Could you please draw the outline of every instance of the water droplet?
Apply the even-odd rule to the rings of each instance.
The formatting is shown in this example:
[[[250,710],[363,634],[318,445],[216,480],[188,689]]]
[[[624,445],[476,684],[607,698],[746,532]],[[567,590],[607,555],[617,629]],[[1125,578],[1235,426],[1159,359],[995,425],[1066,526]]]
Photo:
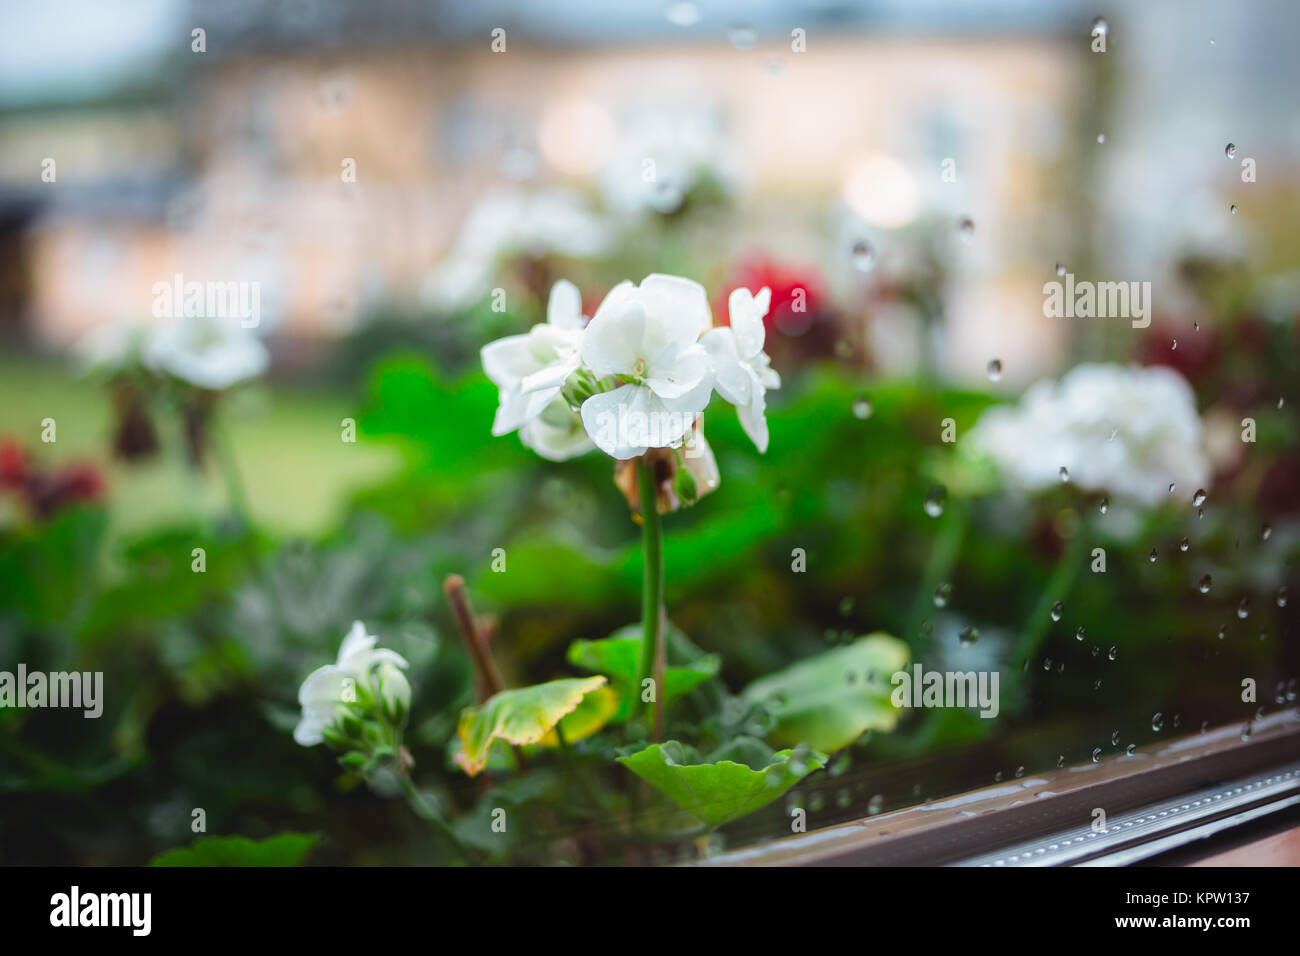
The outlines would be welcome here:
[[[1152,718],[1151,725],[1154,732],[1159,732],[1163,729],[1164,723],[1164,718],[1161,712],[1156,712]]]
[[[961,629],[958,636],[960,644],[967,646],[974,644],[978,640],[980,635],[978,629],[971,625],[967,625]]]
[[[1284,397],[1279,397],[1276,406],[1279,410],[1283,408],[1284,404]]]
[[[859,240],[852,246],[852,265],[858,272],[866,272],[871,270],[875,262],[875,253],[871,244],[864,240]]]
[[[1130,743],[1126,748],[1125,752],[1127,756],[1131,756],[1135,754],[1136,748],[1136,744]]]
[[[1111,738],[1111,742],[1112,746],[1117,746],[1119,741],[1120,731],[1117,729],[1112,732]]]
[[[1096,691],[1100,690],[1102,683],[1101,679],[1094,680],[1093,690]]]
[[[1065,277],[1067,269],[1064,263],[1058,261],[1055,266],[1055,271],[1058,277]]]
[[[1239,619],[1246,619],[1249,615],[1249,609],[1250,599],[1248,595],[1240,600],[1236,613]]]
[[[1168,493],[1173,494],[1176,489],[1176,484],[1172,482],[1167,486]]]
[[[1061,619],[1064,605],[1063,602],[1058,600],[1052,606],[1050,610],[1051,620],[1058,623]]]
[[[972,219],[968,217],[962,217],[958,223],[958,231],[963,241],[969,243],[973,238],[975,230],[975,225]]]
[[[849,617],[854,609],[855,603],[855,599],[851,596],[846,596],[839,602],[838,611],[841,617]]]
[[[1279,608],[1284,608],[1287,606],[1288,598],[1288,591],[1286,586],[1281,586],[1276,595],[1276,603]]]
[[[1171,339],[1171,351],[1177,349],[1178,344],[1176,339]]]
[[[938,518],[943,514],[948,490],[943,485],[933,485],[927,495],[924,502],[924,511],[930,518]]]
[[[1000,381],[1002,377],[1002,372],[1003,368],[1002,363],[999,359],[993,359],[988,363],[987,370],[988,377],[990,381],[995,383]]]
[[[1221,625],[1218,631],[1217,635],[1218,639],[1222,641],[1226,639],[1226,625]]]
[[[749,24],[739,23],[732,26],[729,31],[728,36],[733,47],[739,50],[750,50],[755,46],[757,39],[754,29]]]
[[[1149,560],[1152,564],[1157,560],[1157,550],[1153,547],[1149,554]]]
[[[1091,759],[1094,764],[1099,763],[1102,752],[1100,748],[1094,748],[1091,755]]]
[[[865,397],[859,397],[853,402],[852,409],[852,414],[860,420],[867,420],[873,415],[873,407],[870,401]]]
[[[1108,34],[1108,23],[1103,17],[1097,17],[1092,21],[1091,36],[1103,36]]]
[[[952,584],[947,582],[941,582],[936,588],[933,598],[933,603],[936,608],[943,608],[947,606],[952,593]]]
[[[1198,591],[1203,594],[1209,593],[1212,585],[1212,578],[1210,574],[1204,574],[1199,580],[1197,584]]]
[[[1085,639],[1086,635],[1086,631],[1084,626],[1080,626],[1076,631],[1076,640],[1081,642]]]
[[[1068,483],[1069,479],[1069,474],[1068,470],[1065,466],[1061,466],[1058,473],[1061,481],[1064,483]]]
[[[1095,141],[1099,144],[1105,144],[1106,138],[1104,134],[1098,133]]]
[[[1058,759],[1056,765],[1058,769],[1063,767],[1065,762],[1065,755],[1058,755]]]
[[[1116,660],[1117,654],[1117,646],[1112,646],[1108,653],[1108,658],[1112,661]]]
[[[1104,515],[1107,514],[1110,506],[1109,497],[1102,497],[1099,507],[1100,513]]]
[[[1251,740],[1252,732],[1252,725],[1248,722],[1243,728],[1241,734],[1241,738],[1242,742]]]
[[[1229,209],[1230,214],[1236,215],[1238,209],[1237,205],[1235,204],[1230,204]]]
[[[1189,540],[1186,536],[1180,540],[1179,545],[1179,550],[1183,552],[1187,552],[1189,548]]]
[[[1271,537],[1272,529],[1270,524],[1265,523],[1261,529],[1261,536],[1262,540],[1267,541]]]
[[[872,816],[877,815],[883,810],[884,804],[884,799],[882,794],[877,794],[872,796],[868,802],[867,809],[868,815]]]
[[[1053,663],[1052,659],[1050,657],[1046,657],[1042,664],[1042,669],[1045,671],[1050,671]]]
[[[1199,507],[1203,505],[1207,498],[1207,492],[1203,489],[1198,489],[1194,494],[1192,498],[1192,503],[1195,507]]]
[[[1234,157],[1237,151],[1237,146],[1229,141],[1225,148],[1225,156],[1230,159]]]

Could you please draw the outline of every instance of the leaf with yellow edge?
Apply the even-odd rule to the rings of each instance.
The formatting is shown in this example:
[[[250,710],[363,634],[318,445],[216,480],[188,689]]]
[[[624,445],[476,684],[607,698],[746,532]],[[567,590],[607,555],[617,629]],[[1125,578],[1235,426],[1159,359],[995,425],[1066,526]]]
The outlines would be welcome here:
[[[502,691],[487,700],[479,707],[469,707],[462,711],[457,731],[464,749],[456,757],[457,763],[472,778],[484,768],[492,741],[497,738],[516,745],[534,744],[542,740],[562,718],[576,710],[584,697],[606,684],[605,676],[586,678],[568,678],[522,688]]]
[[[619,697],[610,686],[603,686],[586,695],[581,701],[575,710],[561,719],[557,728],[562,732],[567,743],[572,743],[590,736],[605,726],[616,712],[619,706]],[[543,747],[559,747],[559,737],[554,730],[545,735],[540,742]]]

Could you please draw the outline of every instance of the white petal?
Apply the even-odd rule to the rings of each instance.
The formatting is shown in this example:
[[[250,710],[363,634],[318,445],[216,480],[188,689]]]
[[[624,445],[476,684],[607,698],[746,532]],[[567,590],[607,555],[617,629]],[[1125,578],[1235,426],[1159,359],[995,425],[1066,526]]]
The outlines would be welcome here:
[[[697,343],[678,353],[674,346],[662,353],[658,360],[648,363],[645,382],[659,397],[667,399],[678,398],[693,390],[705,376],[710,374],[711,363],[708,352]]]
[[[553,286],[548,297],[547,320],[549,325],[564,329],[575,329],[579,330],[583,327],[581,310],[582,306],[580,290],[571,282],[561,278]]]
[[[694,342],[713,325],[706,291],[701,284],[685,278],[661,274],[653,274],[644,278],[639,287],[640,299],[644,303],[648,315],[672,331],[668,334],[671,339],[685,343]]]
[[[750,404],[737,406],[737,412],[740,423],[747,434],[755,444],[758,451],[763,454],[767,449],[769,441],[769,431],[765,416],[765,398],[763,389],[755,386]]]
[[[634,385],[625,385],[613,390],[593,395],[584,402],[581,408],[581,417],[588,436],[598,448],[615,459],[627,459],[636,457],[646,452],[647,444],[629,444],[628,416],[645,409],[645,395],[651,394],[647,388]]]
[[[364,654],[370,651],[377,641],[376,637],[369,635],[362,621],[355,621],[341,645],[337,660],[340,667],[346,667],[349,660],[360,654]]]
[[[581,358],[596,375],[600,377],[617,374],[632,374],[641,355],[646,335],[647,320],[645,311],[639,302],[624,297],[611,305],[603,304],[591,321],[584,334],[581,347]]]
[[[537,370],[537,366],[528,334],[519,334],[505,337],[490,343],[482,348],[480,354],[484,370],[490,380],[500,388],[514,388],[524,376]]]
[[[767,304],[770,300],[770,291],[765,288],[758,299],[751,295],[748,289],[738,288],[732,291],[729,297],[729,311],[731,327],[735,334],[737,350],[741,358],[747,360],[754,358],[762,349],[765,341],[765,332],[762,320],[767,311]]]
[[[529,422],[520,430],[520,438],[523,444],[541,456],[553,461],[564,461],[592,450],[593,446],[580,419],[562,399],[556,398],[540,416]]]
[[[735,405],[744,405],[750,401],[751,389],[751,377],[748,371],[741,363],[736,346],[734,331],[730,328],[720,327],[707,332],[700,343],[707,351],[713,366],[716,389],[725,399]]]

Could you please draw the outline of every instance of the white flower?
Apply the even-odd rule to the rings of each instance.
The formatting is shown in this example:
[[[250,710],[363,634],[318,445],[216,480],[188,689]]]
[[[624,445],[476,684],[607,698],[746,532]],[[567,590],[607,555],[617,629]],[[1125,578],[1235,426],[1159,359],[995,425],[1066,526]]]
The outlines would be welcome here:
[[[581,359],[597,378],[613,377],[622,384],[589,397],[581,407],[582,421],[593,441],[603,451],[617,459],[637,458],[649,447],[665,447],[679,442],[709,401],[714,380],[708,353],[697,340],[712,324],[705,290],[697,283],[683,278],[656,274],[647,277],[638,287],[626,281],[610,291],[589,324],[581,342]]]
[[[1191,387],[1177,372],[1164,366],[1146,367],[1083,363],[1066,374],[1059,383],[1043,380],[1027,390],[1018,406],[992,408],[985,412],[967,438],[973,447],[988,454],[1013,483],[1031,491],[1062,483],[1062,467],[1070,483],[1087,490],[1108,492],[1150,506],[1170,499],[1169,484],[1174,484],[1182,502],[1207,485],[1212,470],[1202,446],[1202,428]]]
[[[560,393],[566,380],[581,364],[580,347],[583,337],[580,291],[570,282],[561,279],[553,287],[549,296],[547,322],[535,325],[528,333],[506,337],[491,343],[481,349],[481,359],[486,374],[500,390],[500,402],[491,433],[498,436],[515,430],[539,416]]]
[[[169,320],[152,331],[144,347],[143,358],[146,365],[155,371],[166,373],[201,388],[212,390],[221,390],[262,373],[269,363],[269,355],[264,345],[250,330],[234,320],[192,316]]]
[[[553,461],[564,461],[586,453],[594,448],[581,420],[562,396],[557,396],[537,417],[525,423],[520,429],[520,438],[523,444],[541,456]]]
[[[728,193],[735,191],[739,183],[738,164],[715,110],[707,108],[681,108],[671,107],[639,111],[627,117],[621,125],[614,149],[600,176],[600,185],[606,206],[619,213],[637,215],[651,211],[667,215],[679,208],[690,190],[707,177]]]
[[[294,740],[302,746],[313,746],[323,741],[322,731],[334,721],[335,708],[342,703],[349,681],[369,685],[373,668],[383,663],[403,668],[408,666],[407,661],[393,650],[375,648],[377,638],[368,634],[362,622],[357,621],[343,640],[336,663],[320,667],[308,675],[301,686],[298,696],[302,711],[301,719],[294,732]]]
[[[83,372],[115,373],[139,361],[148,336],[148,328],[133,322],[110,322],[93,325],[74,343],[73,352],[77,363]]]
[[[730,327],[715,328],[706,333],[701,340],[713,363],[716,390],[728,401],[736,406],[741,425],[762,454],[766,449],[770,438],[765,417],[765,391],[780,388],[780,377],[770,366],[770,359],[763,351],[766,336],[763,320],[770,306],[770,290],[765,286],[755,297],[746,288],[736,288],[729,296]]]

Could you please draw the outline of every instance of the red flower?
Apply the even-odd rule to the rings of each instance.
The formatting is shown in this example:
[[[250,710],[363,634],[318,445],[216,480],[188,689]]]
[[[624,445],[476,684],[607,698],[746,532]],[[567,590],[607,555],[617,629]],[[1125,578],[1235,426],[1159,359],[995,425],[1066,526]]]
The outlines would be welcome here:
[[[13,490],[22,488],[26,483],[30,475],[30,471],[25,452],[20,444],[13,440],[8,440],[0,444],[0,489],[6,489]]]
[[[731,282],[724,284],[721,299],[714,303],[715,324],[729,325],[727,298],[732,290],[743,287],[755,293],[765,286],[771,290],[771,305],[764,322],[769,335],[776,330],[788,335],[799,335],[806,331],[816,318],[817,313],[826,307],[828,302],[824,280],[816,269],[810,266],[786,266],[764,255],[754,255],[743,261],[737,269]]]

